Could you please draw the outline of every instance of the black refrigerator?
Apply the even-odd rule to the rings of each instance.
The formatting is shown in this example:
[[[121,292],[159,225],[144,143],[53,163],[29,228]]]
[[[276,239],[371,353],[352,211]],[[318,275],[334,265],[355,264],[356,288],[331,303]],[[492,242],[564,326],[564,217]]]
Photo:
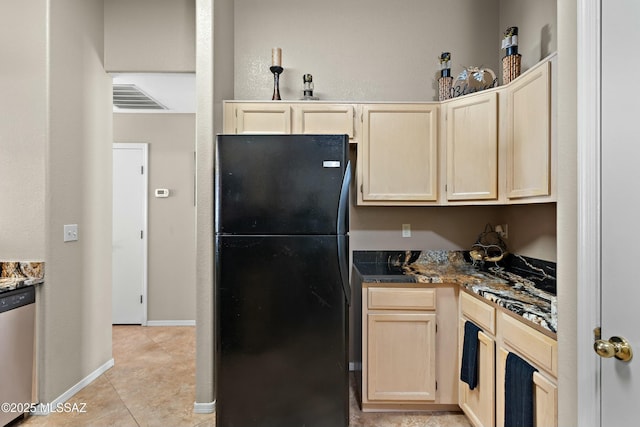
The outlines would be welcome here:
[[[216,427],[347,427],[349,418],[348,363],[348,309],[351,293],[348,280],[348,218],[350,171],[347,135],[218,135],[215,152],[215,252],[216,338]]]

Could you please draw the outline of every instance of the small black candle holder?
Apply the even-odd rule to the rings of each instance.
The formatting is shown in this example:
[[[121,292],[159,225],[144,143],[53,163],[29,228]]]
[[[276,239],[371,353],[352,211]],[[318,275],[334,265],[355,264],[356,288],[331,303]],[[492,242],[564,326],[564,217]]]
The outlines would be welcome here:
[[[271,65],[270,70],[274,75],[274,90],[272,98],[272,100],[281,100],[279,88],[279,76],[283,71],[283,67],[279,66],[272,66]]]

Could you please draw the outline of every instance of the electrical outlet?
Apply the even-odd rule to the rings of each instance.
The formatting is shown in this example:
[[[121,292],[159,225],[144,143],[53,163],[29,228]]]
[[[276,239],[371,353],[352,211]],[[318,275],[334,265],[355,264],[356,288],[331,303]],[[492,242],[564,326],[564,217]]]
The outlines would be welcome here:
[[[411,224],[402,224],[402,237],[411,237]]]
[[[69,225],[64,225],[64,236],[63,241],[66,242],[73,241],[77,241],[78,239],[78,225],[76,224],[67,224]]]
[[[500,224],[495,227],[496,234],[497,232],[499,236],[504,239],[508,239],[508,224]]]

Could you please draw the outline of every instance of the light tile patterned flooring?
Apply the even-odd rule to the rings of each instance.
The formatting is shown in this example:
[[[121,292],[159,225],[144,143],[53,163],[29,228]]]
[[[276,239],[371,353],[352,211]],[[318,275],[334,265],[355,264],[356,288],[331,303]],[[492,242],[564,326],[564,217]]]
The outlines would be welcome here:
[[[80,427],[101,426],[134,427],[138,426],[215,427],[215,416],[211,414],[193,414],[195,374],[195,327],[161,327],[113,326],[113,354],[116,365],[71,398],[68,403],[86,403],[86,413],[55,413],[45,416],[31,416],[16,425],[23,426],[41,426]],[[350,427],[471,427],[470,423],[463,414],[442,412],[430,413],[361,413],[351,391]]]

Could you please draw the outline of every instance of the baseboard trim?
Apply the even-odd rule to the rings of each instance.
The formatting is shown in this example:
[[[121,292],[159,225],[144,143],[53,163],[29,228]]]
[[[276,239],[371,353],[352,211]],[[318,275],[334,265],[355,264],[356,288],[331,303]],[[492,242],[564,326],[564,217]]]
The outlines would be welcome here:
[[[202,403],[194,402],[194,413],[201,414],[210,414],[215,412],[215,401],[211,402],[205,403]]]
[[[195,320],[157,320],[155,321],[148,321],[146,322],[146,326],[195,326],[196,324]]]
[[[30,412],[31,414],[40,416],[47,415],[52,412],[51,410],[56,408],[68,400],[81,390],[91,383],[110,368],[114,366],[114,359],[112,358],[94,371],[51,402],[49,403],[38,403],[35,410]]]

